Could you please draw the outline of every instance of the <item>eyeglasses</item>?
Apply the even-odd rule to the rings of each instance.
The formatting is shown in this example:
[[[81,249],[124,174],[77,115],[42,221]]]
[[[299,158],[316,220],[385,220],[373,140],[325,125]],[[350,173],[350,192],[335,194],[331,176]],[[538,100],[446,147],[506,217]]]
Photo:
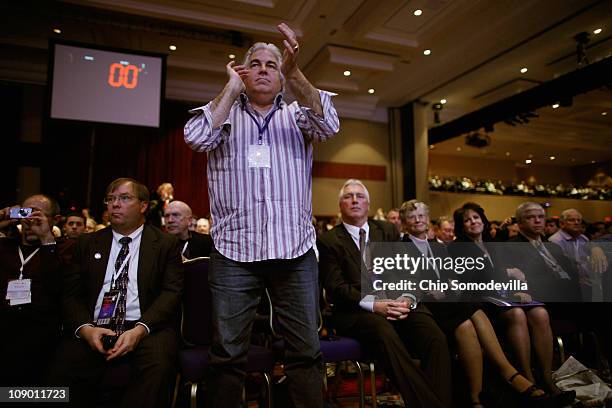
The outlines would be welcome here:
[[[124,194],[117,196],[110,195],[105,197],[103,201],[104,205],[112,204],[116,201],[118,201],[122,204],[126,204],[130,202],[131,200],[135,198],[135,197],[130,195]]]

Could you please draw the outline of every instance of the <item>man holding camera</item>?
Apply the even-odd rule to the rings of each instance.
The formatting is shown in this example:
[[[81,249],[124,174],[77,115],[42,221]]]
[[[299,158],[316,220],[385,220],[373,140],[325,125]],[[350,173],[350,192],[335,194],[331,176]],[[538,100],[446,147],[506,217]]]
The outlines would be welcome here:
[[[3,332],[0,338],[0,385],[39,385],[41,375],[59,339],[60,329],[60,292],[61,282],[60,275],[62,260],[60,254],[63,247],[57,244],[51,230],[59,216],[59,207],[56,201],[44,195],[35,195],[26,199],[21,207],[3,208],[0,212],[0,229],[6,237],[0,238],[0,323]],[[8,231],[20,222],[21,235],[16,230]]]
[[[108,185],[104,201],[109,211],[111,226],[94,233],[81,235],[77,244],[74,264],[66,270],[64,278],[64,328],[73,337],[63,340],[49,379],[53,385],[70,386],[70,403],[76,406],[89,406],[96,396],[91,392],[107,367],[117,361],[125,361],[131,365],[132,376],[120,406],[169,406],[178,347],[177,327],[183,280],[178,243],[175,237],[165,234],[155,227],[144,225],[149,198],[147,187],[132,179],[120,178]]]

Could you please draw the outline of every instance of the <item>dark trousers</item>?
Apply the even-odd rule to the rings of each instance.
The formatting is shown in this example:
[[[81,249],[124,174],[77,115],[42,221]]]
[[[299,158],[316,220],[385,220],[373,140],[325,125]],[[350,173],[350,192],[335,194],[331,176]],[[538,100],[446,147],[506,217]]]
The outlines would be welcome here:
[[[292,260],[272,260],[247,263],[235,262],[214,251],[211,255],[211,266],[209,277],[212,298],[214,337],[210,353],[211,368],[208,381],[209,404],[216,407],[231,408],[240,406],[252,325],[263,290],[267,287],[271,296],[280,334],[284,336],[286,348],[285,357],[285,368],[289,397],[294,407],[322,407],[322,361],[317,330],[318,324],[318,269],[315,255],[312,249],[305,254]]]
[[[405,320],[390,321],[381,316],[362,310],[347,314],[343,311],[335,316],[339,333],[358,339],[366,351],[371,353],[382,365],[386,373],[398,389],[407,407],[415,408],[450,407],[452,403],[451,374],[451,361],[446,338],[429,313],[412,311]],[[420,369],[415,363],[415,357],[421,360]]]
[[[176,332],[171,329],[163,329],[145,336],[133,351],[115,361],[107,362],[103,355],[91,349],[85,341],[75,338],[63,339],[57,352],[55,361],[52,365],[46,381],[49,385],[70,387],[70,406],[79,407],[88,407],[96,404],[97,386],[105,372],[111,365],[128,363],[130,367],[130,379],[121,402],[121,407],[169,407],[176,374],[176,362],[178,346],[178,338]]]

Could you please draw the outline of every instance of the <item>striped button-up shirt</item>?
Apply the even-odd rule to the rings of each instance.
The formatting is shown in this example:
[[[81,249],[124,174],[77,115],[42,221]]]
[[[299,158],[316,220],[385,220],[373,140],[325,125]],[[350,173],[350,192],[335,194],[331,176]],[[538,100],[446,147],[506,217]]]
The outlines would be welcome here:
[[[197,114],[188,121],[184,129],[185,142],[194,150],[208,153],[207,173],[213,222],[211,233],[216,249],[227,258],[240,262],[248,262],[272,259],[293,259],[306,253],[315,244],[316,236],[312,221],[312,182],[313,142],[326,140],[339,131],[339,120],[331,99],[334,94],[319,90],[323,111],[323,117],[295,102],[288,105],[284,102],[282,93],[276,96],[273,106],[264,118],[255,111],[244,93],[233,105],[227,120],[218,128],[212,129],[211,103],[190,111]],[[270,167],[249,167],[248,158],[249,145],[268,145],[270,149]]]

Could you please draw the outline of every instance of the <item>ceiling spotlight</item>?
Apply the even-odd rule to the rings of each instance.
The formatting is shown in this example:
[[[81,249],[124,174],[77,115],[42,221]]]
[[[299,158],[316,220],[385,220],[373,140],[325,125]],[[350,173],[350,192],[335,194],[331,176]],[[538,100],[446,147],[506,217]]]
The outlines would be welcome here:
[[[422,15],[423,11],[421,9],[417,9],[412,13],[416,16],[418,16]]]
[[[602,116],[606,116],[608,114],[607,111],[605,111],[601,113]]]
[[[597,161],[593,160],[592,159],[591,164],[595,164],[596,162]]]
[[[440,102],[442,104],[446,104],[447,102],[447,100],[445,99],[441,99]]]
[[[423,54],[427,56],[431,54],[431,50],[429,49],[425,49],[423,52]]]
[[[531,164],[532,162],[532,160],[530,159],[526,159],[525,162],[525,164]]]
[[[554,156],[550,156],[549,158],[550,160],[554,160],[557,158]]]
[[[347,70],[343,72],[343,75],[348,77],[349,76],[351,75],[351,71]]]
[[[506,157],[507,156],[510,156],[512,154],[509,152],[505,152]]]
[[[371,88],[369,90],[368,88],[368,92],[369,94],[373,94],[375,93],[375,89]]]
[[[557,109],[560,105],[557,103],[553,104],[552,107],[553,109]]]
[[[171,51],[174,51],[178,48],[174,45],[170,45],[169,48]]]
[[[597,35],[598,34],[602,32],[602,29],[600,28],[596,29],[593,31],[593,34]]]
[[[61,34],[62,30],[61,32],[61,29],[57,28],[55,28],[54,27],[53,32],[57,34]]]
[[[235,54],[230,54],[228,55],[229,59],[233,59],[232,60],[236,58]]]
[[[430,146],[429,144],[429,149],[434,149],[435,146],[432,144]]]
[[[458,152],[460,152],[462,150],[461,147],[457,147],[456,150]]]
[[[524,74],[525,73],[529,70],[525,67],[524,67],[520,69],[520,72]]]

